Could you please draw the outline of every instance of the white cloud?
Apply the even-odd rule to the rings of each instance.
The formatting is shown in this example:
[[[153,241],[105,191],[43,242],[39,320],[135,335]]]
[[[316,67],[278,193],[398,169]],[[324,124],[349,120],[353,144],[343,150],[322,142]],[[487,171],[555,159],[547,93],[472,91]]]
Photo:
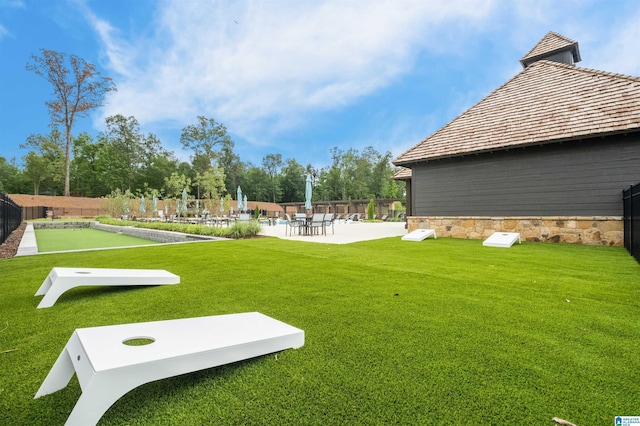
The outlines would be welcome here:
[[[94,30],[98,35],[104,47],[103,50],[105,56],[106,67],[124,77],[125,78],[132,78],[129,68],[133,62],[136,54],[128,43],[118,36],[118,31],[108,22],[100,18],[91,11],[84,0],[71,0],[74,8],[80,10],[82,14]]]
[[[289,128],[303,121],[306,114],[343,107],[389,84],[412,67],[417,55],[424,49],[443,48],[437,34],[452,21],[476,22],[484,19],[493,6],[493,2],[453,0],[445,2],[407,1],[353,1],[295,2],[279,1],[205,2],[168,0],[161,3],[156,15],[154,37],[127,42],[117,38],[115,29],[91,14],[87,15],[102,40],[110,68],[121,75],[117,80],[118,89],[105,109],[105,116],[119,113],[136,116],[141,123],[159,123],[174,121],[183,125],[194,121],[196,115],[211,116],[224,123],[234,132],[257,142],[262,134]]]
[[[594,68],[612,72],[636,76],[640,76],[640,56],[638,53],[638,42],[640,39],[640,9],[619,24],[612,27],[611,33],[601,39],[606,42],[602,44],[594,51],[589,54],[594,58],[590,62],[594,64]]]
[[[25,3],[21,0],[0,0],[0,9],[26,9]],[[7,37],[13,37],[13,35],[4,25],[0,24],[0,41]]]

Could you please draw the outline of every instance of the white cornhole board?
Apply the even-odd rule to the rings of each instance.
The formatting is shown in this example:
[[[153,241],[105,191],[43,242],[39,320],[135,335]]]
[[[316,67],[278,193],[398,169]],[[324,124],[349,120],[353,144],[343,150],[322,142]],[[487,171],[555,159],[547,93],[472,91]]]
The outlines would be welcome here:
[[[304,345],[304,331],[257,312],[235,314],[76,329],[37,392],[34,399],[55,392],[65,387],[76,372],[82,392],[65,425],[95,425],[106,411],[123,395],[142,384],[174,376],[210,368],[292,348],[298,348]],[[153,343],[141,346],[129,346],[122,342],[140,338],[153,339]]]
[[[417,229],[406,235],[401,238],[402,240],[411,241],[421,241],[431,236],[435,239],[437,238],[435,229]]]
[[[493,234],[483,242],[483,246],[497,247],[508,248],[512,246],[516,242],[521,243],[520,233],[502,232],[496,232]]]
[[[44,308],[51,307],[63,293],[72,288],[82,286],[132,286],[176,284],[180,283],[180,277],[165,270],[137,269],[114,269],[92,268],[66,268],[54,267],[35,294],[35,296],[44,295],[37,308]]]

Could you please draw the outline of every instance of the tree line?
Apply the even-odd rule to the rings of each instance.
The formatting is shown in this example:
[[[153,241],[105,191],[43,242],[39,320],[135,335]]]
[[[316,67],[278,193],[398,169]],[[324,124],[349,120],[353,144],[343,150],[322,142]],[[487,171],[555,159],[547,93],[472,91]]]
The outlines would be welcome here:
[[[403,183],[390,179],[396,170],[391,163],[391,152],[381,153],[372,148],[342,150],[336,147],[330,150],[332,164],[318,169],[309,164],[304,166],[293,158],[284,159],[279,153],[265,155],[260,165],[242,161],[234,151],[234,143],[228,135],[224,126],[211,119],[199,116],[197,123],[184,127],[181,137],[181,145],[191,151],[190,161],[180,161],[172,151],[167,150],[153,133],[143,134],[135,117],[117,115],[106,118],[106,129],[95,138],[85,132],[73,138],[69,185],[71,196],[104,197],[115,191],[122,193],[129,192],[135,196],[178,197],[185,187],[192,198],[214,199],[227,194],[235,195],[235,190],[239,185],[250,201],[297,202],[304,200],[307,174],[311,175],[314,187],[314,200],[341,200],[375,198],[403,198]],[[47,135],[30,135],[21,147],[30,150],[22,159],[23,167],[19,168],[15,161],[0,157],[0,192],[62,195],[64,191],[65,173],[65,140],[59,131],[54,130]]]
[[[355,149],[342,150],[336,147],[330,150],[332,164],[318,169],[309,164],[304,166],[292,158],[284,159],[280,153],[267,154],[258,165],[242,161],[234,151],[234,144],[224,125],[204,116],[198,116],[195,122],[183,128],[180,137],[181,146],[191,153],[190,161],[180,161],[173,152],[164,148],[159,138],[153,133],[143,134],[135,116],[114,115],[106,118],[105,129],[95,137],[85,132],[73,137],[72,128],[76,118],[86,116],[90,110],[101,106],[106,92],[117,90],[111,79],[100,76],[94,67],[78,57],[42,49],[41,56],[33,55],[26,69],[46,79],[54,86],[54,99],[46,103],[50,113],[52,131],[48,134],[31,134],[20,147],[29,150],[22,160],[21,168],[14,159],[8,160],[0,155],[0,191],[8,193],[23,193],[101,197],[117,194],[129,194],[133,197],[177,198],[185,189],[192,199],[213,199],[234,194],[239,185],[249,200],[275,203],[304,201],[307,174],[312,176],[315,201],[375,198],[403,198],[404,183],[390,179],[397,169],[392,165],[390,152],[381,153],[367,146],[361,152]]]

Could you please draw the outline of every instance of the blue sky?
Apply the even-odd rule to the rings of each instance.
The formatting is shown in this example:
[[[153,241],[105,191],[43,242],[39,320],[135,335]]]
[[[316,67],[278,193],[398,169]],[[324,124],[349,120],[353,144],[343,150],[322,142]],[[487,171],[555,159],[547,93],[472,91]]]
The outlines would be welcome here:
[[[153,133],[181,159],[188,160],[190,153],[182,151],[179,142],[181,129],[203,115],[226,125],[240,159],[260,165],[264,155],[277,153],[320,168],[331,164],[329,150],[371,147],[397,156],[431,134],[522,70],[518,61],[550,30],[579,42],[582,67],[640,76],[640,0],[505,0],[337,1],[89,0],[0,0],[0,155],[20,162],[26,151],[18,149],[30,134],[48,134],[49,117],[44,102],[52,98],[52,88],[47,81],[24,69],[29,57],[44,48],[77,55],[98,67],[102,75],[112,77],[119,90],[108,97],[106,106],[76,124],[74,134],[85,131],[95,137],[104,127],[104,117],[116,114],[136,117],[144,133]]]

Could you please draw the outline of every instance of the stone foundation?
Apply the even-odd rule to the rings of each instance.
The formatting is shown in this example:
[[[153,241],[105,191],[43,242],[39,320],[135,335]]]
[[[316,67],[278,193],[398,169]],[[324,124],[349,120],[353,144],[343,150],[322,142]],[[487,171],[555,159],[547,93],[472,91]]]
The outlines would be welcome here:
[[[624,246],[623,218],[610,216],[604,217],[483,217],[430,217],[412,216],[407,218],[408,232],[418,229],[435,229],[438,237],[447,237],[471,239],[485,239],[495,232],[519,232],[523,240],[539,242],[555,242],[594,245]]]

